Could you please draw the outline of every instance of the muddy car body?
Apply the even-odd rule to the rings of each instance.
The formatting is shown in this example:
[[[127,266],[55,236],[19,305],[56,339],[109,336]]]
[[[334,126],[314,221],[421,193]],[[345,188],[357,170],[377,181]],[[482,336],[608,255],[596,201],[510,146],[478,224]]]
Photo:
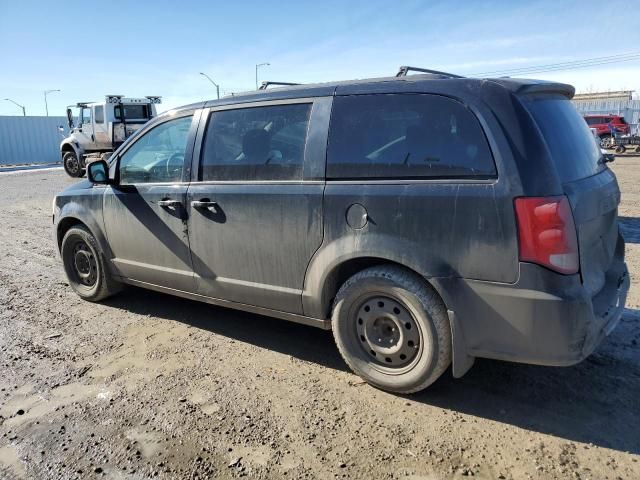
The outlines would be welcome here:
[[[583,360],[618,323],[630,285],[616,216],[620,195],[614,174],[608,169],[586,125],[570,103],[574,88],[564,84],[512,79],[479,80],[429,74],[265,90],[183,107],[155,118],[105,162],[91,164],[89,179],[62,192],[54,199],[54,233],[71,284],[82,297],[97,301],[116,291],[122,282],[203,301],[332,329],[338,346],[349,367],[375,386],[400,393],[416,392],[434,382],[452,362],[454,376],[462,376],[479,357],[548,365],[570,365]],[[167,150],[163,134],[176,140]]]

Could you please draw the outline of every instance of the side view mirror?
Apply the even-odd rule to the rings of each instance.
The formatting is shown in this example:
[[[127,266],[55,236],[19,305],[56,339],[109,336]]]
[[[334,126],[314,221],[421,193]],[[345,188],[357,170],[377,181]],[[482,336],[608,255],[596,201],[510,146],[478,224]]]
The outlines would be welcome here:
[[[109,173],[109,168],[107,162],[103,160],[97,160],[92,162],[87,165],[87,176],[90,182],[97,184],[110,184]]]
[[[74,125],[73,120],[73,113],[71,109],[69,108],[67,108],[66,113],[67,115],[68,125],[70,129],[73,129]]]

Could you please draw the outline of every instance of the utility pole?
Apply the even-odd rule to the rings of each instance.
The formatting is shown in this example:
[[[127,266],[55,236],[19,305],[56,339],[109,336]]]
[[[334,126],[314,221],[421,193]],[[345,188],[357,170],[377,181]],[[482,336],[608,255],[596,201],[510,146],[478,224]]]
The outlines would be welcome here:
[[[220,94],[219,85],[215,82],[206,74],[202,72],[199,74],[205,77],[216,87],[217,99],[219,99],[220,98]]]
[[[45,90],[44,93],[45,107],[46,113],[47,118],[48,116],[48,112],[47,95],[50,93],[56,92],[60,92],[62,90],[57,89],[54,89],[50,90]]]
[[[8,101],[13,103],[22,109],[23,115],[24,116],[26,116],[26,111],[24,106],[20,104],[9,98],[5,98],[4,100]]]
[[[270,63],[266,62],[264,63],[260,63],[255,65],[255,83],[256,91],[258,88],[258,68],[262,66],[270,66]]]

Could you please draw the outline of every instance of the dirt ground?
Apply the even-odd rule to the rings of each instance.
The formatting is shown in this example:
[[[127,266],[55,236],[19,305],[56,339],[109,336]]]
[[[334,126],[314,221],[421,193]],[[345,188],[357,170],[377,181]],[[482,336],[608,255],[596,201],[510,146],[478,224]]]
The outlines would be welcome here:
[[[0,175],[0,478],[64,479],[81,478],[143,479],[226,478],[295,479],[299,478],[436,479],[473,477],[484,479],[640,479],[640,157],[619,158],[614,165],[623,193],[620,211],[633,285],[622,322],[589,359],[571,368],[549,368],[479,360],[465,377],[454,381],[449,372],[425,392],[403,398],[371,388],[345,368],[329,332],[132,288],[99,305],[81,301],[66,283],[51,237],[51,197],[73,181],[59,170]]]

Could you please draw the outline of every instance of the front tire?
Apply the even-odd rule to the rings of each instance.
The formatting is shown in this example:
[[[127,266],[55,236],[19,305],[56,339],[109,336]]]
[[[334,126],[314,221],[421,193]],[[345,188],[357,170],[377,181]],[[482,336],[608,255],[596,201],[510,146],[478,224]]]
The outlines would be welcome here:
[[[75,178],[79,178],[84,175],[85,171],[80,164],[80,162],[75,152],[70,151],[63,154],[63,166],[66,173],[70,176]]]
[[[451,331],[445,305],[433,288],[420,276],[399,266],[380,266],[367,269],[354,275],[340,288],[334,303],[332,315],[332,325],[335,341],[344,360],[355,373],[375,387],[395,393],[407,394],[422,390],[437,380],[452,362]]]
[[[67,231],[62,241],[61,253],[64,269],[71,287],[83,299],[94,302],[100,301],[112,295],[120,290],[120,284],[112,279],[106,267],[106,263],[97,242],[89,230],[82,226],[74,226]]]

